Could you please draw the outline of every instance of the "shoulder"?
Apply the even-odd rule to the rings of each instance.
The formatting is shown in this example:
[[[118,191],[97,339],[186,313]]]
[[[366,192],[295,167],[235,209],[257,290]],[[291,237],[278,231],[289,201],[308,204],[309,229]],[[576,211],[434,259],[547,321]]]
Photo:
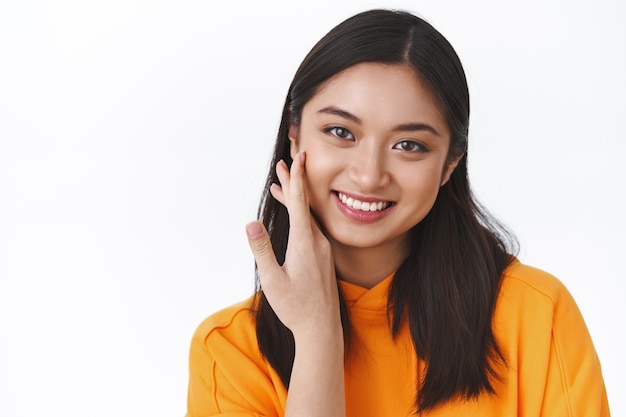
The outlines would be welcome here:
[[[526,408],[534,407],[544,415],[608,415],[608,408],[600,364],[585,322],[575,301],[563,283],[550,273],[515,261],[504,271],[493,323],[494,333],[506,355],[512,383],[509,387],[516,387],[511,392],[523,401]]]
[[[527,325],[533,327],[538,331],[545,325],[544,331],[559,323],[562,327],[567,322],[583,324],[577,304],[564,284],[555,276],[543,270],[527,265],[515,260],[504,272],[496,305],[495,316],[496,322],[510,326],[517,322],[519,326]]]
[[[537,302],[541,299],[545,303],[553,306],[561,302],[566,302],[572,298],[564,284],[555,276],[541,269],[527,265],[515,260],[504,272],[502,280],[500,293],[501,297],[512,298],[530,298]]]
[[[268,415],[277,415],[281,403],[275,388],[281,382],[265,359],[258,348],[255,326],[255,298],[251,298],[215,312],[202,321],[195,330],[190,348],[189,361],[188,414],[207,416],[220,415]]]
[[[516,260],[504,271],[494,317],[494,329],[500,333],[504,333],[514,338],[521,336],[526,339],[531,336],[537,340],[545,338],[546,342],[552,337],[556,337],[563,332],[575,334],[586,331],[586,327],[579,309],[574,299],[564,284],[557,278],[544,270],[523,264]]]
[[[203,320],[197,327],[194,333],[193,338],[194,342],[203,345],[208,349],[217,344],[247,344],[256,343],[255,325],[254,312],[254,296],[250,298],[220,310],[212,314]]]

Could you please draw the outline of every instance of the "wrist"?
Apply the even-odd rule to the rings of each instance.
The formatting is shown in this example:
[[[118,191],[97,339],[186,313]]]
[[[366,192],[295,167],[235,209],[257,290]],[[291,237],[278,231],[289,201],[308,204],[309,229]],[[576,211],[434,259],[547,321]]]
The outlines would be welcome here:
[[[339,323],[330,325],[308,326],[292,331],[296,347],[296,351],[301,350],[305,348],[306,350],[313,349],[320,347],[327,349],[334,347],[343,351],[344,342],[343,329],[340,322]]]

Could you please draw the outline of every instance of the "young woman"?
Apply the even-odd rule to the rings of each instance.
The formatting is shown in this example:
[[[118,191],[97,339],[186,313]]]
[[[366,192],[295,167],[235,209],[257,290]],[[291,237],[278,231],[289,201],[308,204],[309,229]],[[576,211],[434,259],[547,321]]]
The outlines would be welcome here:
[[[609,410],[598,358],[583,320],[570,294],[555,277],[517,261],[514,238],[479,206],[471,194],[467,173],[469,98],[463,67],[449,42],[429,24],[406,12],[374,10],[356,15],[337,26],[315,45],[298,69],[286,99],[272,163],[260,209],[260,221],[248,224],[246,231],[257,265],[257,295],[211,316],[198,327],[191,344],[188,416],[407,416],[417,414],[427,416],[609,416]]]

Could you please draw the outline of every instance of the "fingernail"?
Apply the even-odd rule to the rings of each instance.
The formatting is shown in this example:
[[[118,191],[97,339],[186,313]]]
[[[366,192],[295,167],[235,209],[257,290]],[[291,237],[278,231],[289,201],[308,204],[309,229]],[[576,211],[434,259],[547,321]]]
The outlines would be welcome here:
[[[247,236],[251,239],[256,239],[260,238],[263,234],[264,232],[263,227],[261,223],[257,221],[249,223],[246,226],[246,230]]]

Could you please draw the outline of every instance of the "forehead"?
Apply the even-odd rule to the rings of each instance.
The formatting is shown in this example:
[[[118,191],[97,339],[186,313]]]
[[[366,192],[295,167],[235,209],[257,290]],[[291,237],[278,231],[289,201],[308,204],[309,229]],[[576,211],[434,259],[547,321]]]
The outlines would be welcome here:
[[[411,66],[402,64],[362,63],[348,68],[340,72],[322,84],[316,93],[304,107],[303,113],[313,113],[327,106],[335,106],[346,110],[360,117],[367,118],[373,118],[391,123],[421,122],[426,121],[440,125],[445,125],[443,114],[437,101],[427,85]]]

